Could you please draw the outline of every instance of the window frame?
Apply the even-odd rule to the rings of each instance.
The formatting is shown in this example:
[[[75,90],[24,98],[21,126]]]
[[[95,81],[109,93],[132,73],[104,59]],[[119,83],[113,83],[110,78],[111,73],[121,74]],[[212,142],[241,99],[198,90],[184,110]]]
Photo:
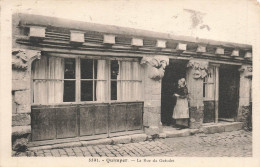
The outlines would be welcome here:
[[[212,71],[211,76],[213,77],[213,81],[211,82],[208,81],[208,77],[209,73],[207,75],[208,76],[204,78],[203,81],[203,100],[206,101],[211,101],[215,100],[216,88],[216,67],[212,66],[211,65],[208,69],[212,68]],[[209,85],[213,85],[213,97],[209,98],[211,97],[207,97],[208,84]],[[209,72],[209,70],[207,71]]]
[[[112,82],[116,82],[117,83],[119,82],[121,86],[122,86],[123,81],[124,82],[129,83],[139,82],[140,83],[141,81],[141,87],[143,87],[143,77],[141,76],[145,76],[142,73],[142,69],[139,69],[139,71],[141,78],[140,80],[130,79],[121,79],[121,76],[119,80],[118,78],[116,79],[111,79],[111,59],[109,62],[109,90],[108,94],[109,92],[109,101],[112,102],[125,102],[132,101],[134,100],[123,100],[119,99],[119,101],[117,96],[117,100],[111,100],[111,86]],[[135,102],[139,101],[143,101],[142,94],[140,97],[141,100],[135,100],[133,101]],[[127,60],[122,59],[120,60],[116,60],[119,62],[125,61]],[[119,71],[121,71],[120,66],[121,63],[119,63]],[[120,86],[120,91],[122,91],[122,87],[121,88]],[[128,60],[127,61],[134,62],[136,61],[132,61]],[[138,59],[137,61],[139,62]],[[131,66],[133,65],[132,63]],[[143,93],[142,91],[141,93]]]
[[[77,84],[77,71],[76,73],[77,69],[76,70],[77,66],[77,61],[75,58],[75,79],[67,79],[69,78],[65,79],[65,70],[64,72],[64,77],[62,82],[63,84],[63,89],[64,87],[65,81],[75,81],[75,101],[74,102],[78,101],[77,100],[77,88],[76,90]],[[64,67],[63,68],[65,69],[65,58],[63,58],[64,60]],[[72,58],[66,58],[69,59],[74,59]],[[62,101],[64,102],[62,103],[68,103],[66,102]],[[72,102],[67,102],[70,103]],[[48,90],[47,91],[48,93]],[[64,97],[64,94],[63,95]]]
[[[140,92],[140,100],[111,100],[111,74],[110,76],[111,68],[111,62],[112,60],[125,61],[129,61],[133,62],[136,61],[140,62],[139,58],[137,57],[130,57],[103,56],[83,55],[60,54],[56,53],[49,53],[45,56],[52,57],[57,57],[67,59],[75,59],[75,80],[75,92],[75,101],[73,102],[48,103],[47,104],[35,103],[33,101],[33,96],[32,96],[31,97],[31,106],[40,106],[38,105],[44,106],[42,105],[51,106],[61,105],[76,104],[89,104],[102,103],[106,103],[137,102],[142,102],[144,101],[143,96],[144,80],[143,76],[144,71],[140,65],[140,71],[141,80],[138,80],[138,82],[141,82],[141,88],[142,92]],[[107,80],[100,80],[101,81],[106,81],[107,91],[106,90],[107,100],[103,101],[81,101],[81,81],[84,80],[89,80],[87,79],[81,79],[81,59],[90,59],[94,61],[95,60],[104,60],[108,61],[108,72],[107,70],[108,75],[106,79]],[[32,72],[34,71],[31,71],[31,96],[32,94],[33,95],[34,90],[33,89],[33,84],[34,80],[38,80],[32,77]],[[41,79],[44,80],[62,80],[63,85],[64,87],[64,80],[72,80],[70,79],[66,79],[62,78],[64,79]],[[90,79],[94,82],[99,80],[100,79]],[[117,82],[120,81],[121,83],[121,80],[117,80]],[[92,89],[93,93],[94,93],[93,87]],[[33,70],[35,69],[30,69]],[[94,70],[93,73],[94,75]]]

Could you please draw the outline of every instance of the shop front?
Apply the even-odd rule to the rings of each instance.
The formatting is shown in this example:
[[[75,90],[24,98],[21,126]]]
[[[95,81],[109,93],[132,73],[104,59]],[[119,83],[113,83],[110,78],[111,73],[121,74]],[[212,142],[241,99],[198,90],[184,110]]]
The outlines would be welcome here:
[[[138,61],[134,59],[110,58],[97,59],[86,56],[64,55],[54,54],[56,55],[46,53],[46,56],[41,56],[41,59],[34,61],[32,65],[32,109],[31,113],[32,125],[32,141],[45,140],[65,138],[91,136],[99,136],[108,137],[117,132],[132,133],[136,130],[142,131],[142,118],[143,102],[141,98],[142,92],[142,80],[141,76],[142,70]]]
[[[239,105],[241,105],[241,96],[245,96],[242,93],[246,91],[251,92],[251,84],[246,85],[242,85],[244,90],[240,93],[241,89],[240,85],[240,81],[248,80],[245,82],[251,82],[252,78],[245,77],[241,77],[240,71],[241,65],[237,63],[227,62],[219,62],[217,63],[213,60],[207,60],[207,61],[199,59],[185,60],[170,59],[170,63],[165,70],[165,75],[162,81],[161,121],[163,125],[168,126],[176,127],[172,117],[177,100],[174,95],[178,86],[178,79],[185,78],[187,82],[188,91],[188,95],[187,99],[189,103],[190,117],[190,128],[200,128],[204,124],[209,124],[223,122],[235,122],[239,121],[239,109]],[[251,94],[246,93],[247,99],[251,99]],[[246,106],[250,106],[249,102]],[[248,75],[252,74],[245,74]]]
[[[86,140],[139,133],[150,135],[162,134],[163,126],[171,123],[171,117],[176,100],[173,96],[179,78],[186,78],[189,97],[189,128],[198,129],[205,123],[216,123],[220,121],[244,121],[250,110],[250,93],[252,73],[252,47],[248,45],[198,39],[191,39],[172,35],[141,30],[103,25],[96,25],[82,22],[66,20],[42,16],[22,14],[14,14],[13,19],[13,50],[12,54],[13,84],[12,92],[13,102],[13,144],[17,138],[26,137],[29,142],[69,139]]]

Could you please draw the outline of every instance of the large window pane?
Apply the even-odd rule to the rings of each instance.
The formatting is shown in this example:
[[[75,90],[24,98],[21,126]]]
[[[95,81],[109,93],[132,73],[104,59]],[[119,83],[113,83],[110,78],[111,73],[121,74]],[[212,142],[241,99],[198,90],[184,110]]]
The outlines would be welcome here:
[[[97,60],[94,60],[94,79],[97,79]]]
[[[81,79],[93,79],[93,60],[91,59],[81,59]]]
[[[119,65],[117,60],[112,60],[111,63],[111,79],[117,79],[117,75],[119,74]]]
[[[112,81],[111,84],[111,100],[117,100],[117,81]]]
[[[63,101],[66,102],[75,102],[75,81],[64,81],[64,90]]]
[[[81,101],[93,101],[93,81],[81,81]]]
[[[63,85],[64,69],[65,63],[64,65],[64,60],[63,58],[53,57],[41,56],[43,57],[39,60],[35,61],[32,66],[33,91],[33,102],[37,104],[46,104],[59,103],[63,102]]]
[[[64,79],[75,79],[75,59],[65,59],[65,66],[64,75]]]

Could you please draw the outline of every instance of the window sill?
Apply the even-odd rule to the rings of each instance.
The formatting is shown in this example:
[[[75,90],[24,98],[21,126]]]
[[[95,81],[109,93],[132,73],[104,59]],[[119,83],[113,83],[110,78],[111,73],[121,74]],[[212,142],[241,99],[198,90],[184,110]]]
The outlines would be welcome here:
[[[135,101],[118,101],[102,102],[96,102],[98,101],[91,102],[93,101],[89,102],[67,102],[61,103],[45,104],[33,104],[30,106],[35,107],[48,107],[46,106],[50,107],[65,106],[82,105],[91,104],[108,104],[123,103],[142,103],[145,101],[137,100]]]

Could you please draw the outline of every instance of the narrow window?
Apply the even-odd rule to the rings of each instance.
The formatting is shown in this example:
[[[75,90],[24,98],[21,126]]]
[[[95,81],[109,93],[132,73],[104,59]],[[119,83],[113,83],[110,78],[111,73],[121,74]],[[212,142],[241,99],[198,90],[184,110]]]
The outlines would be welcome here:
[[[75,59],[65,59],[64,77],[64,90],[63,101],[66,102],[75,102],[75,80],[76,82],[75,73]]]
[[[112,60],[111,63],[111,75],[110,73],[111,77],[111,100],[117,100],[117,82],[121,82],[119,81],[117,81],[119,73],[119,65],[117,60]]]
[[[203,80],[203,96],[205,99],[205,95],[206,93],[205,94],[206,86],[206,76]]]
[[[203,83],[203,97],[207,100],[214,100],[215,90],[214,72],[214,68],[212,67],[211,66],[208,70],[208,74],[206,78],[204,78]]]
[[[94,81],[96,78],[97,65],[96,61],[98,60],[88,59],[81,59],[81,101],[96,101],[95,90],[95,83]]]

